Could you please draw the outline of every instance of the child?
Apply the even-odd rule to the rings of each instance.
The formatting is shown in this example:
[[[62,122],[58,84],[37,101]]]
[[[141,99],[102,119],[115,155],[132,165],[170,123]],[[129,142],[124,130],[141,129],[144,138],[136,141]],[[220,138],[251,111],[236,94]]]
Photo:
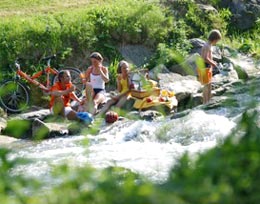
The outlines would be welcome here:
[[[78,98],[74,92],[75,91],[75,87],[71,82],[71,77],[70,72],[66,70],[63,70],[59,72],[58,77],[59,81],[55,83],[52,87],[50,92],[48,93],[51,95],[50,108],[51,112],[55,115],[60,115],[65,117],[70,120],[78,120],[77,113],[77,112],[72,109],[70,103],[71,99],[76,101],[81,104],[84,102]]]
[[[221,33],[217,30],[212,30],[209,35],[208,40],[208,42],[202,47],[201,56],[204,61],[205,65],[205,67],[203,68],[199,68],[198,71],[199,81],[204,85],[203,92],[203,104],[204,104],[208,103],[211,97],[211,85],[212,73],[212,69],[216,67],[217,65],[217,63],[213,60],[212,51],[212,46],[216,45],[216,44],[221,38]]]
[[[105,94],[105,85],[109,80],[109,75],[107,67],[106,67],[102,65],[103,59],[103,58],[101,54],[97,52],[93,52],[90,56],[91,64],[91,66],[86,70],[85,75],[83,78],[83,83],[86,83],[86,102],[85,106],[86,110],[87,111],[94,114],[97,110],[99,105],[105,102],[106,99]]]
[[[117,78],[117,91],[120,93],[117,95],[112,97],[100,111],[99,114],[100,115],[104,114],[112,105],[114,105],[118,108],[122,107],[128,98],[130,90],[129,70],[129,64],[125,61],[123,60],[119,62],[117,70],[118,75]]]

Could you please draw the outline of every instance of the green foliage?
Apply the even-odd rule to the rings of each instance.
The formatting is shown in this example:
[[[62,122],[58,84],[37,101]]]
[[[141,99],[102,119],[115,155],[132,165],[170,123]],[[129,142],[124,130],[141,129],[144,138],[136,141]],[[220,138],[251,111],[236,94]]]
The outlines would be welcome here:
[[[158,65],[163,64],[167,67],[169,67],[176,64],[182,63],[185,59],[187,52],[186,50],[181,50],[181,48],[169,46],[163,43],[159,44],[155,53],[148,66],[152,68]],[[189,45],[187,41],[187,47],[190,47],[190,43]],[[179,44],[174,44],[177,45]]]
[[[0,25],[0,66],[1,70],[7,69],[8,65],[13,63],[14,59],[18,56],[33,59],[37,59],[36,62],[44,56],[59,52],[66,52],[66,50],[71,49],[73,54],[67,59],[65,63],[76,63],[75,61],[78,57],[94,51],[99,51],[108,59],[112,59],[118,56],[117,46],[124,43],[144,43],[149,46],[155,46],[158,42],[163,40],[167,36],[169,25],[169,17],[165,17],[164,10],[157,5],[142,1],[118,0],[111,2],[109,1],[98,6],[98,7],[90,5],[79,8],[72,9],[68,11],[66,10],[51,14],[45,15],[44,13],[40,13],[34,16],[28,16],[4,18]]]
[[[30,129],[30,122],[25,120],[13,119],[12,120],[8,120],[7,125],[4,131],[3,130],[3,134],[10,135],[16,138],[23,138]],[[17,128],[18,127],[20,128]]]

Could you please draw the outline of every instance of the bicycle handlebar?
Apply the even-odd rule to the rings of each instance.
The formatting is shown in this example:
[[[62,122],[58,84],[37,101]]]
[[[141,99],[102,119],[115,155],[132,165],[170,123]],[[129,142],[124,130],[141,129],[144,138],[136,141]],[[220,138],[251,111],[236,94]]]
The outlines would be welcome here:
[[[54,54],[54,55],[43,58],[41,59],[43,60],[47,60],[45,61],[49,60],[54,59],[56,58],[56,54]]]

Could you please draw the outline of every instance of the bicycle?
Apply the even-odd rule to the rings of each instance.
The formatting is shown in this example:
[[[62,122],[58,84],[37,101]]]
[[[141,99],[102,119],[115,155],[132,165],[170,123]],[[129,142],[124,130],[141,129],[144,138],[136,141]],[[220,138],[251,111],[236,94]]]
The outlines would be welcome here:
[[[19,59],[15,60],[15,66],[17,70],[15,71],[15,75],[12,79],[8,79],[0,85],[0,104],[7,112],[16,113],[22,112],[24,110],[29,107],[30,99],[30,90],[29,86],[25,84],[21,78],[32,84],[37,86],[45,93],[49,91],[51,86],[57,81],[57,75],[59,71],[56,69],[51,67],[51,60],[57,57],[54,55],[46,57],[41,60],[47,61],[47,66],[40,71],[36,73],[31,76],[27,74],[21,70],[21,66],[19,62]],[[75,92],[78,97],[81,97],[84,86],[81,80],[81,71],[77,68],[70,67],[66,67],[61,69],[70,71],[72,83],[77,87]],[[46,85],[36,80],[44,75],[46,76]],[[50,80],[50,75],[52,77]]]

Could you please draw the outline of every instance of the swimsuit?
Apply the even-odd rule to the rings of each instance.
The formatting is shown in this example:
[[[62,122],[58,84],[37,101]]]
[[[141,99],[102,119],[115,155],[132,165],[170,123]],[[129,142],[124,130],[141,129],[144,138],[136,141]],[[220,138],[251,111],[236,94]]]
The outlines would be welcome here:
[[[102,78],[101,75],[96,75],[92,73],[90,73],[90,83],[94,91],[94,92],[96,96],[99,92],[100,93],[104,94],[105,92],[105,82]]]
[[[120,93],[127,93],[125,92],[129,91],[128,78],[124,79],[122,77],[120,81],[122,89]]]

